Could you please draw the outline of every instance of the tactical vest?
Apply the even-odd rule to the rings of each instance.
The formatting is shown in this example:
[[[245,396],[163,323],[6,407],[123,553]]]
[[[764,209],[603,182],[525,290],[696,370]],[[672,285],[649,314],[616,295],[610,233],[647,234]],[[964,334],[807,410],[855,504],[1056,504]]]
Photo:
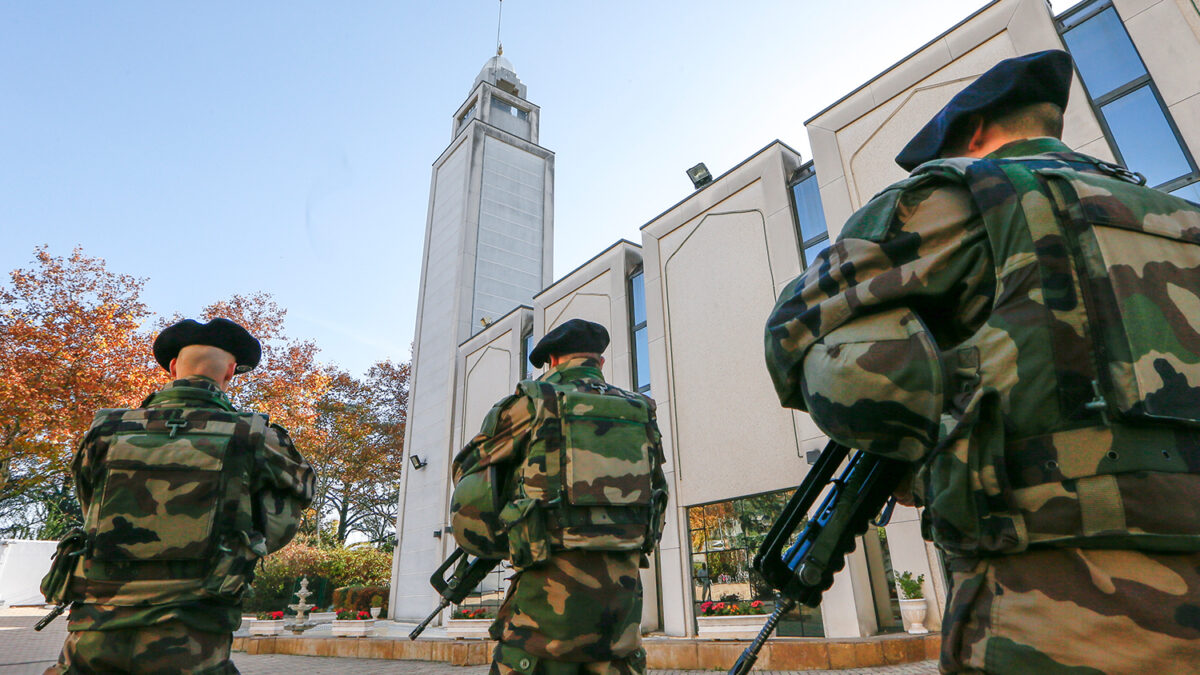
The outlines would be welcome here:
[[[652,551],[662,533],[667,495],[661,467],[663,460],[660,435],[654,422],[653,403],[647,398],[590,379],[558,384],[533,380],[520,382],[515,399],[527,396],[535,411],[521,462],[500,478],[495,468],[464,477],[456,488],[452,504],[452,522],[458,542],[474,554],[507,556],[518,569],[549,560],[555,550],[622,551]]]
[[[990,316],[974,335],[944,354],[954,403],[944,418],[938,447],[922,470],[934,537],[949,551],[964,554],[1015,553],[1033,546],[1076,546],[1171,551],[1200,550],[1200,387],[1200,206],[1144,186],[1123,168],[1075,153],[1051,153],[1018,159],[948,160],[925,163],[915,174],[933,174],[967,186],[982,217],[996,270],[997,287]]]
[[[222,397],[211,397],[223,407],[152,407],[160,392],[147,399],[152,408],[99,410],[84,442],[83,451],[93,451],[90,480],[93,490],[85,520],[82,552],[65,598],[89,603],[128,606],[185,602],[216,597],[238,601],[252,580],[254,562],[265,553],[263,515],[249,495],[251,476],[268,421],[265,415],[235,412]]]

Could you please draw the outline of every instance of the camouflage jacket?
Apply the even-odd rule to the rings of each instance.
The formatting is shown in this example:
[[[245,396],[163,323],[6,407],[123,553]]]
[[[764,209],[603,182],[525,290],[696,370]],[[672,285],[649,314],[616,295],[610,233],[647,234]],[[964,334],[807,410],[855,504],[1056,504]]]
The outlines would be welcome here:
[[[526,381],[490,411],[479,434],[455,458],[453,469],[457,487],[452,504],[454,536],[470,552],[510,558],[518,570],[505,602],[491,628],[492,637],[541,658],[565,661],[605,661],[627,656],[640,648],[641,589],[638,567],[646,562],[642,551],[658,542],[662,519],[643,511],[624,523],[607,518],[633,509],[605,509],[607,528],[598,530],[592,518],[573,523],[569,506],[570,469],[547,466],[560,462],[552,437],[559,432],[559,393],[575,390],[586,392],[599,390],[640,403],[649,422],[650,435],[644,425],[637,425],[637,438],[626,438],[612,426],[612,438],[621,438],[629,456],[623,476],[608,476],[609,495],[649,505],[656,493],[665,496],[662,455],[651,399],[604,384],[599,362],[587,357],[567,360],[535,381]],[[472,509],[476,495],[464,494],[474,489],[504,489],[497,499],[504,507],[498,512],[483,501],[483,509]],[[464,478],[489,474],[489,480],[473,485]],[[567,461],[587,461],[583,453],[569,453]],[[547,477],[557,472],[563,485],[550,484]]]
[[[293,446],[286,430],[257,413],[238,413],[215,384],[203,377],[177,380],[147,398],[139,409],[99,410],[73,461],[77,493],[85,518],[86,544],[69,582],[69,597],[75,601],[70,617],[70,630],[115,630],[178,619],[196,629],[220,632],[236,629],[240,622],[240,601],[253,578],[253,567],[259,558],[284,546],[295,535],[302,512],[312,500],[316,474]]]
[[[1119,168],[1074,152],[1054,139],[1029,139],[1004,146],[984,160],[957,159],[927,163],[874,198],[850,219],[838,241],[785,289],[766,325],[767,362],[783,405],[809,410],[823,429],[858,425],[881,435],[905,434],[928,442],[866,447],[920,463],[920,484],[933,537],[945,550],[965,555],[1020,552],[1033,545],[1072,545],[1163,550],[1200,549],[1200,517],[1166,505],[1200,503],[1200,438],[1188,417],[1197,395],[1176,396],[1168,388],[1173,381],[1200,382],[1187,365],[1200,351],[1197,328],[1173,306],[1200,290],[1197,230],[1185,201],[1123,181]],[[925,400],[905,390],[903,341],[871,342],[879,324],[903,318],[912,312],[933,339],[937,371],[918,386],[940,403],[932,433],[925,434],[927,410],[895,410],[894,401]],[[806,366],[819,353],[823,363],[852,359],[860,375],[831,382]],[[853,335],[832,351],[823,343],[840,330]],[[1143,373],[1158,371],[1157,385]],[[1165,278],[1184,291],[1167,289]]]

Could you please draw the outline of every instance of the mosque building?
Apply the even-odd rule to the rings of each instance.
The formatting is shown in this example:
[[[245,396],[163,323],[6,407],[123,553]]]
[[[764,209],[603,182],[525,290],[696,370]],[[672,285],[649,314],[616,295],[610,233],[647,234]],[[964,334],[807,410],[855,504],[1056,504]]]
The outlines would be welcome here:
[[[1055,16],[1046,0],[995,0],[806,121],[813,157],[807,160],[782,141],[773,141],[714,178],[694,175],[695,191],[558,280],[552,278],[554,153],[538,145],[539,110],[503,55],[488,60],[452,121],[450,144],[433,165],[416,335],[406,450],[409,462],[401,487],[391,605],[394,620],[418,621],[438,605],[428,575],[455,546],[447,529],[452,457],[475,434],[491,405],[514,390],[517,380],[538,376],[526,358],[535,341],[570,317],[605,324],[612,338],[603,370],[610,384],[647,393],[657,401],[671,491],[667,529],[647,571],[643,630],[673,636],[720,636],[701,616],[700,604],[708,598],[773,599],[749,563],[775,517],[828,440],[806,414],[781,408],[763,364],[762,328],[779,292],[838,235],[845,220],[883,187],[907,175],[892,160],[909,138],[958,91],[1001,59],[1046,49],[1067,49],[1077,62],[1063,139],[1072,148],[1141,171],[1151,185],[1200,203],[1200,77],[1200,11],[1193,0],[1086,0]],[[865,637],[904,630],[893,580],[903,570],[924,576],[929,630],[937,631],[949,588],[939,552],[921,538],[918,509],[898,506],[888,526],[867,531],[819,607],[791,613],[780,625],[781,636]],[[499,603],[506,572],[500,569],[468,603],[487,607]],[[448,609],[440,624],[454,626]]]

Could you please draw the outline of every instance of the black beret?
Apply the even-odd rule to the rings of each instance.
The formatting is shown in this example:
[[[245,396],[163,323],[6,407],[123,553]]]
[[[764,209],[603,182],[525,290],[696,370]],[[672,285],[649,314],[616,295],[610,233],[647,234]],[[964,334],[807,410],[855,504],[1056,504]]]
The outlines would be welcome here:
[[[610,342],[608,331],[600,324],[580,319],[570,319],[546,334],[537,344],[529,355],[530,362],[536,367],[542,367],[548,360],[548,356],[578,353],[602,353]]]
[[[169,371],[171,362],[184,347],[195,345],[206,345],[223,349],[235,357],[238,372],[246,372],[256,367],[261,359],[261,344],[244,328],[235,322],[225,318],[216,318],[204,324],[188,319],[176,323],[163,330],[154,341],[153,348],[154,357],[161,366]]]
[[[1001,61],[953,97],[909,142],[895,158],[896,163],[907,171],[911,171],[921,164],[939,157],[950,133],[958,122],[973,114],[982,114],[990,111],[1001,112],[1018,106],[1048,102],[1065,109],[1073,73],[1071,57],[1062,50],[1047,50]]]

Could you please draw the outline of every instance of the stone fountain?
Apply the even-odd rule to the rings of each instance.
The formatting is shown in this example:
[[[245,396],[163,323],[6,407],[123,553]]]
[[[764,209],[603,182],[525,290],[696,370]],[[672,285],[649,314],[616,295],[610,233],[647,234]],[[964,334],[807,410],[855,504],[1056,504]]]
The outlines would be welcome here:
[[[313,594],[308,588],[308,580],[305,575],[300,584],[300,589],[294,593],[300,602],[293,604],[287,606],[297,613],[292,623],[286,627],[294,633],[299,634],[315,625],[308,620],[308,613],[315,605],[307,602],[307,598]]]

